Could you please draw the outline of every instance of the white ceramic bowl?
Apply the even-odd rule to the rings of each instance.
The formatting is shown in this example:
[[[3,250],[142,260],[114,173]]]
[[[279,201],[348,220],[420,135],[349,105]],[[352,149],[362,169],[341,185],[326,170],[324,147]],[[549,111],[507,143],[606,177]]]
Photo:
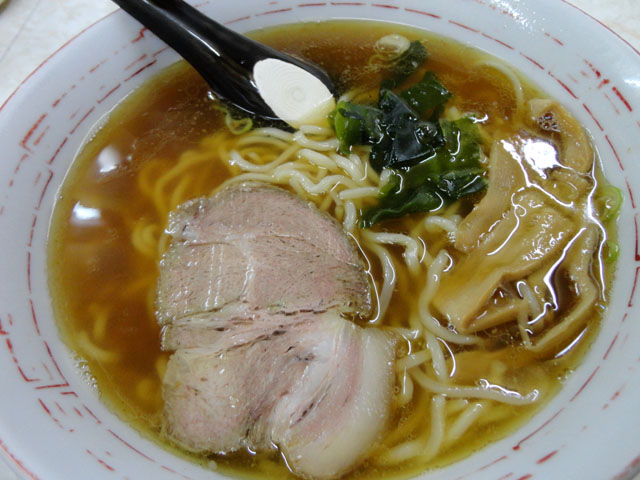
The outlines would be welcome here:
[[[640,466],[640,324],[640,286],[636,287],[640,263],[639,229],[640,171],[636,165],[640,154],[640,55],[609,31],[570,5],[558,0],[396,0],[364,1],[244,0],[240,2],[202,2],[198,8],[240,32],[275,24],[330,18],[364,18],[405,23],[448,36],[487,51],[515,66],[550,94],[562,101],[589,130],[601,156],[608,179],[624,191],[625,200],[620,219],[620,260],[609,309],[602,330],[583,363],[547,407],[514,434],[453,465],[424,475],[423,479],[577,479],[629,479]],[[174,456],[140,436],[105,407],[77,369],[69,352],[58,337],[47,290],[45,248],[49,220],[57,191],[74,156],[91,128],[134,88],[178,58],[174,52],[119,10],[91,27],[51,57],[21,85],[0,110],[0,249],[3,258],[0,274],[0,451],[22,477],[66,480],[74,478],[188,479],[222,478]]]

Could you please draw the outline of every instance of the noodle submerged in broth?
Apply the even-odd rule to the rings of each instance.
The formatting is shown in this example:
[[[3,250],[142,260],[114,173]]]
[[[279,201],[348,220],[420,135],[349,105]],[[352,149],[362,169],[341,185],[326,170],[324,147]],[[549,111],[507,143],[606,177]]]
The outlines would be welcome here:
[[[551,398],[580,359],[597,330],[604,309],[616,255],[614,226],[620,200],[616,189],[604,181],[588,137],[568,112],[500,62],[457,44],[413,30],[383,24],[334,22],[290,26],[254,33],[254,37],[277,48],[309,58],[322,66],[337,80],[345,113],[354,104],[377,108],[380,83],[396,74],[389,90],[399,93],[427,78],[425,72],[432,72],[450,95],[438,110],[440,129],[460,140],[471,127],[478,148],[464,195],[442,194],[438,206],[407,210],[398,215],[366,216],[395,195],[407,205],[402,193],[425,158],[412,165],[374,165],[376,145],[366,141],[367,132],[347,144],[338,127],[309,125],[290,132],[237,119],[211,98],[203,81],[186,64],[173,65],[125,101],[78,157],[64,184],[54,213],[49,244],[50,280],[60,330],[90,372],[104,400],[136,428],[177,452],[231,474],[263,478],[292,476],[278,452],[237,452],[226,455],[197,456],[181,451],[162,437],[162,381],[169,354],[160,350],[161,331],[154,314],[158,264],[171,239],[165,232],[169,212],[187,200],[212,193],[229,184],[256,181],[285,187],[334,217],[360,248],[376,295],[372,318],[355,319],[362,326],[390,331],[399,337],[392,421],[365,461],[346,477],[377,478],[407,477],[455,461],[514,430]],[[429,58],[404,78],[393,70],[411,46],[424,47]],[[452,178],[429,171],[425,181],[441,192],[451,192]],[[470,173],[467,163],[456,172]]]

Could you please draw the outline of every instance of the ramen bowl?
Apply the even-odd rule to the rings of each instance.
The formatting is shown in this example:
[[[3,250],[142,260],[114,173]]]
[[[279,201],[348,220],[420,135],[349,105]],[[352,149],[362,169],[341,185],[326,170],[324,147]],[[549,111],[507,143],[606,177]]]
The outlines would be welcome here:
[[[640,197],[640,171],[633,166],[640,153],[640,55],[628,45],[585,14],[563,2],[547,0],[451,0],[447,2],[401,0],[382,2],[314,2],[247,0],[243,2],[201,2],[197,8],[239,32],[281,24],[331,19],[371,19],[414,26],[484,50],[513,66],[549,94],[562,102],[589,132],[598,151],[606,177],[623,191],[624,201],[619,220],[620,255],[608,309],[600,331],[580,366],[568,376],[561,391],[536,415],[510,435],[449,466],[419,475],[422,480],[455,479],[515,479],[544,478],[627,479],[640,469],[640,416],[637,411],[640,394],[640,327],[637,322],[640,300],[637,284],[640,261],[637,202]],[[121,100],[148,79],[178,59],[177,54],[120,10],[87,29],[41,65],[0,108],[0,143],[3,154],[0,169],[0,245],[4,256],[0,279],[0,366],[4,372],[0,404],[0,452],[20,477],[36,479],[100,478],[213,479],[225,477],[174,455],[138,433],[103,404],[86,371],[78,367],[77,359],[60,339],[53,314],[47,280],[47,234],[56,194],[77,152]]]

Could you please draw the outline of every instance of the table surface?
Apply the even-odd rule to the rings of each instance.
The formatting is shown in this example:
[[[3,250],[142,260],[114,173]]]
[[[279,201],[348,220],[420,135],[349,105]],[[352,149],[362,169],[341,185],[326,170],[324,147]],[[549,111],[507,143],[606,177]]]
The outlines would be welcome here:
[[[25,78],[45,59],[71,38],[99,19],[115,10],[117,6],[109,0],[5,0],[5,4],[0,0],[0,61],[0,106]],[[570,0],[571,3],[598,20],[640,51],[640,0]],[[0,480],[16,480],[17,476],[0,460]],[[640,480],[639,474],[634,480]]]

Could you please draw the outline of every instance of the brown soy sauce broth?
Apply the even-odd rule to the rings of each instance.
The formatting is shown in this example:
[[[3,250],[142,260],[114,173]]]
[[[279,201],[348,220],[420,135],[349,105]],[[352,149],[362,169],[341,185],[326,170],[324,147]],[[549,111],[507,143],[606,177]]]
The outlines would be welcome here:
[[[79,363],[87,368],[103,400],[126,422],[170,450],[209,467],[213,459],[219,471],[243,478],[294,478],[276,450],[255,455],[243,451],[226,455],[198,456],[182,451],[162,438],[161,431],[162,398],[161,389],[162,376],[169,354],[160,350],[161,330],[155,319],[154,304],[157,257],[141,255],[132,245],[132,225],[141,219],[164,223],[149,197],[141,194],[141,171],[160,177],[183,152],[196,147],[203,138],[224,127],[222,116],[214,109],[205,84],[193,70],[181,63],[172,66],[128,97],[76,159],[61,190],[52,221],[49,246],[49,272],[56,316],[64,340],[79,356]],[[286,26],[253,33],[254,37],[277,48],[311,59],[329,71],[342,91],[354,85],[376,88],[381,74],[366,66],[376,40],[393,32],[424,41],[430,55],[426,68],[434,72],[454,95],[452,103],[462,111],[486,114],[485,126],[501,132],[513,130],[515,104],[510,81],[494,70],[468,67],[484,55],[456,43],[397,25],[362,22],[333,22]],[[510,387],[525,392],[544,384],[545,400],[559,389],[566,375],[577,365],[597,330],[599,315],[596,311],[581,340],[562,356],[541,362],[517,345],[517,335],[511,327],[494,328],[482,334],[495,342],[496,348],[469,359],[463,348],[452,349],[457,361],[455,382],[462,384],[474,381],[496,357],[506,366]],[[456,461],[511,432],[528,420],[544,402],[525,407],[503,407],[509,414],[473,426],[452,446],[445,448],[431,461],[414,460],[384,469],[367,460],[345,478],[404,478]],[[403,326],[423,285],[401,272],[384,324]],[[412,402],[393,414],[389,434],[418,418],[419,430],[430,429],[429,394],[417,390]],[[201,181],[186,193],[191,199],[211,192],[230,175],[224,166],[211,162],[195,170]],[[384,225],[396,231],[409,231],[412,218]],[[444,245],[442,237],[423,238],[434,254]],[[419,342],[400,346],[401,354],[425,348]],[[524,82],[525,97],[535,96],[536,89]],[[412,439],[419,432],[409,428],[406,439]],[[371,275],[380,278],[374,261]],[[472,205],[461,205],[461,212],[468,212]],[[400,259],[401,251],[392,251]]]

